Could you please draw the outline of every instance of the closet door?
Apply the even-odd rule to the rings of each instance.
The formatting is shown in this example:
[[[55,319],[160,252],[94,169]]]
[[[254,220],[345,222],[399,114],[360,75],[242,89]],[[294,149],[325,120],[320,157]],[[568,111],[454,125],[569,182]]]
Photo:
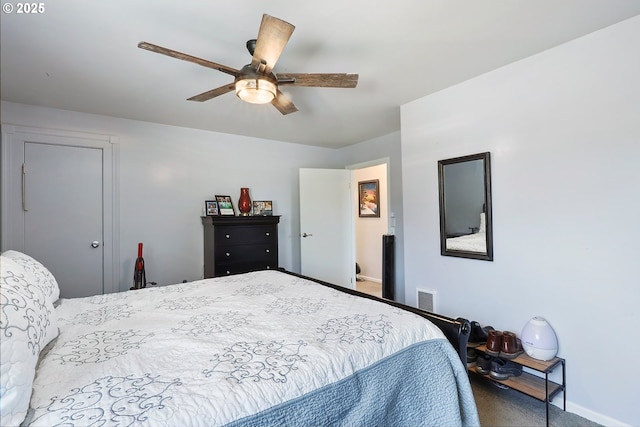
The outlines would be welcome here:
[[[24,251],[48,267],[57,279],[63,298],[90,296],[104,293],[103,267],[103,171],[102,150],[97,148],[30,142],[24,142]]]

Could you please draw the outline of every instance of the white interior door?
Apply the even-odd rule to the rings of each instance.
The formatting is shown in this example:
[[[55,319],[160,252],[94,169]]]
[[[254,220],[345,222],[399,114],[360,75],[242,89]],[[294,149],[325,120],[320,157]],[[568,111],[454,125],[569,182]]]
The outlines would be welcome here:
[[[44,264],[53,274],[60,286],[61,296],[65,298],[90,296],[104,293],[103,272],[103,185],[102,150],[95,148],[26,142],[24,146],[24,189],[24,251]]]
[[[301,270],[302,274],[328,282],[350,288],[355,288],[355,252],[354,247],[353,198],[350,186],[351,178],[351,171],[343,169],[304,169],[299,170],[300,192],[300,226]]]

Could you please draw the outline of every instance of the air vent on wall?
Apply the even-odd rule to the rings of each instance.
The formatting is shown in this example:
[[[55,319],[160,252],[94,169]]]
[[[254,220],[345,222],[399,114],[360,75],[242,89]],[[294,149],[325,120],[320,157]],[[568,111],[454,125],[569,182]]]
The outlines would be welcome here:
[[[419,309],[431,312],[437,312],[437,291],[433,290],[425,289],[417,289],[417,295],[418,307]]]

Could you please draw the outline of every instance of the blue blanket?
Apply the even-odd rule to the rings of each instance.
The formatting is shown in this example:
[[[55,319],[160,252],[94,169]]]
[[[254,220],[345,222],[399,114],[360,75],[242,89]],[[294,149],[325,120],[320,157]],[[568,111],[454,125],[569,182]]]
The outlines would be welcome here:
[[[446,340],[432,340],[415,344],[364,369],[357,372],[349,377],[295,399],[250,416],[232,422],[227,426],[359,426],[406,426],[410,427],[427,426],[479,426],[478,414],[466,371],[457,354]]]

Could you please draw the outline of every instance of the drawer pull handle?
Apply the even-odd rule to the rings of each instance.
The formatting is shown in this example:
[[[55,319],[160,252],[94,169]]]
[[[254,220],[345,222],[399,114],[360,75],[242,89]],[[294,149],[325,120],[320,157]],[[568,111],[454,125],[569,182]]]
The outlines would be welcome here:
[[[266,269],[270,269],[270,266],[266,266]]]
[[[266,236],[270,236],[270,233],[268,232],[265,233]]]
[[[229,257],[230,255],[230,253],[228,252],[226,252],[226,256]]]
[[[266,253],[270,253],[270,250],[268,249],[265,250]]]
[[[224,236],[228,239],[231,237],[229,236],[231,235],[227,234]]]
[[[228,271],[227,269],[226,274],[229,275],[230,273],[229,269]]]

